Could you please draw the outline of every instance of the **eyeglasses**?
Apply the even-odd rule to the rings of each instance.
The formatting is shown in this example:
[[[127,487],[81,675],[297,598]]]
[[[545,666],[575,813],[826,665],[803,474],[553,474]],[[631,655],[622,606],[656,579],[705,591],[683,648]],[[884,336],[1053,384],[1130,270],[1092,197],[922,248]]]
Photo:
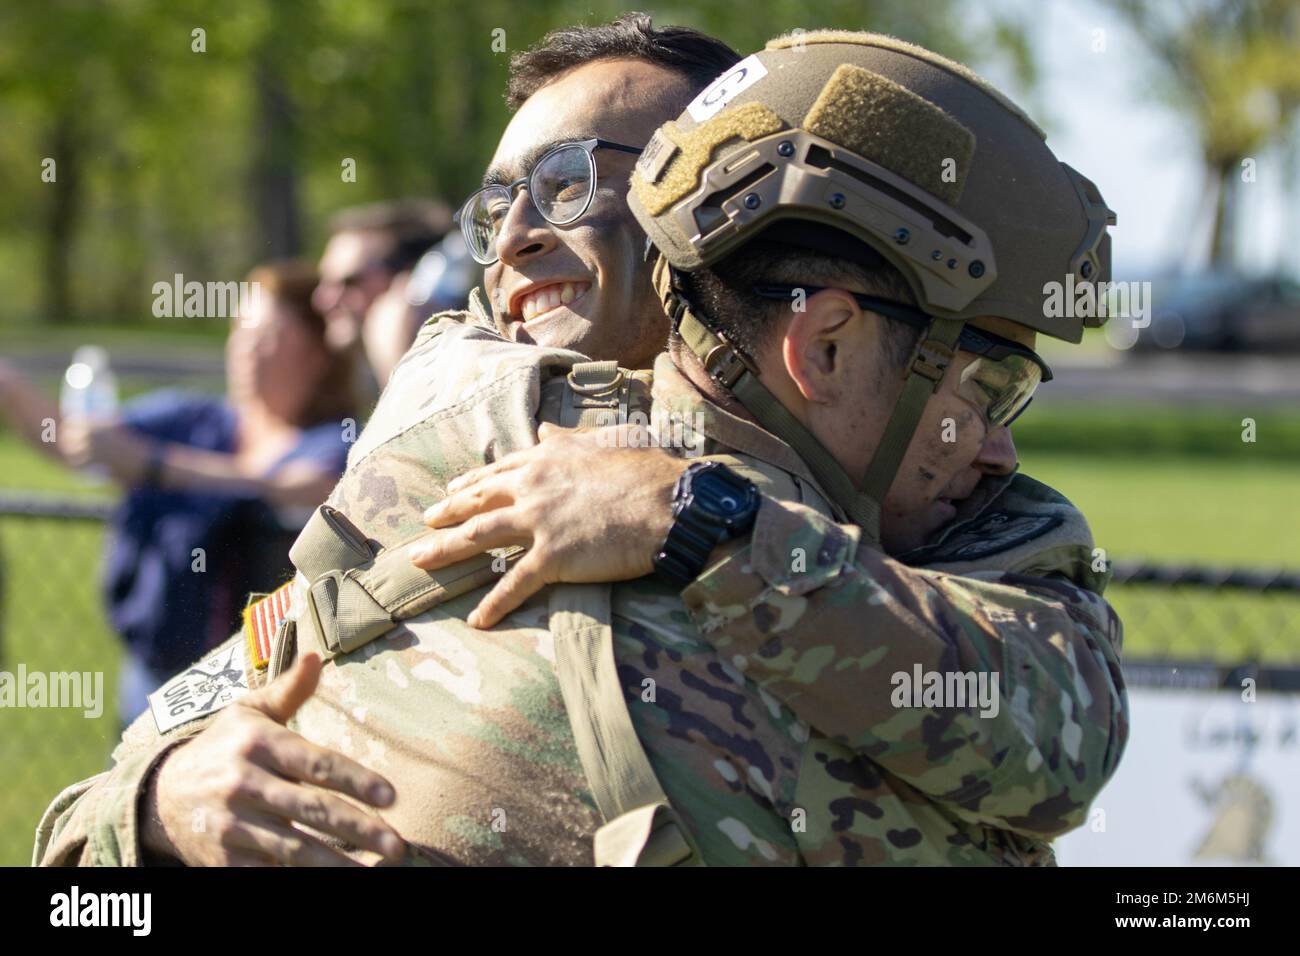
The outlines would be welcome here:
[[[372,272],[379,271],[391,272],[395,271],[387,259],[373,259],[360,266],[355,270],[337,279],[337,283],[345,288],[353,288],[359,286]]]
[[[1028,406],[1038,385],[1051,380],[1053,375],[1046,362],[1031,349],[985,330],[965,325],[956,344],[958,349],[974,354],[978,357],[962,369],[956,392],[982,411],[990,427],[1009,426]],[[932,317],[921,310],[896,302],[860,293],[850,292],[860,307],[919,328],[928,327]],[[791,300],[797,289],[809,297],[826,287],[783,285],[762,285],[753,287],[754,294],[767,299]]]
[[[470,196],[455,216],[473,258],[482,265],[491,265],[498,260],[496,242],[501,226],[520,187],[526,187],[529,198],[537,212],[549,223],[559,226],[571,224],[585,214],[594,199],[597,179],[593,150],[600,148],[640,155],[642,149],[593,138],[559,145],[545,153],[525,176],[507,185],[497,184],[485,186]]]

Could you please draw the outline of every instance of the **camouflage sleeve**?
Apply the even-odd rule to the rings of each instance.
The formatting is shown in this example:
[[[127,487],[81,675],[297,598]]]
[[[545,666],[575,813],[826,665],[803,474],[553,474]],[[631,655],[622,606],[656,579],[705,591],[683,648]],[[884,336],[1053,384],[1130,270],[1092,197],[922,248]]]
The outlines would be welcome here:
[[[66,788],[50,804],[37,827],[33,866],[139,866],[145,863],[139,840],[139,800],[151,772],[166,753],[195,733],[200,728],[186,726],[185,732],[152,739],[147,744],[136,740],[133,746],[127,742],[131,733],[142,720],[153,721],[148,712],[134,723],[114,753],[114,763],[110,769]]]
[[[1121,623],[1102,597],[1059,578],[991,571],[960,575],[908,567],[859,542],[858,528],[838,525],[805,506],[765,498],[750,540],[731,547],[682,593],[693,619],[726,658],[819,731],[845,744],[964,819],[1047,840],[1084,822],[1088,805],[1115,769],[1128,735],[1128,705],[1120,671]]]

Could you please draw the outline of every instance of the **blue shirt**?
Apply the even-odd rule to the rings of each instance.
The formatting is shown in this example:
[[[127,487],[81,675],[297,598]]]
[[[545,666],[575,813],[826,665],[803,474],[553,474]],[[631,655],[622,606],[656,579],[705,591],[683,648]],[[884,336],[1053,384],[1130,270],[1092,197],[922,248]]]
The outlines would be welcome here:
[[[106,544],[105,589],[112,626],[154,673],[171,674],[234,631],[248,591],[259,588],[269,590],[291,573],[286,553],[298,529],[284,528],[265,501],[241,496],[139,487],[129,489],[111,522]],[[143,395],[123,408],[122,421],[131,429],[153,439],[228,454],[236,451],[237,417],[234,407],[222,399],[172,389]],[[309,461],[338,476],[344,472],[348,447],[340,420],[304,429],[298,442],[265,472],[267,478],[291,461]]]

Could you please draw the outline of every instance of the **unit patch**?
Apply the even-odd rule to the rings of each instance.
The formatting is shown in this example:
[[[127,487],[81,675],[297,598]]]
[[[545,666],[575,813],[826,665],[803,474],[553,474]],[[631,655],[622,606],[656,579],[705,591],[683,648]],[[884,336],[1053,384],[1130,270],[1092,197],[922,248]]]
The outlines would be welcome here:
[[[219,649],[170,680],[149,696],[150,709],[161,734],[187,722],[217,711],[249,692],[245,667],[246,661],[244,645],[237,640]]]
[[[908,564],[970,561],[977,560],[1009,550],[1046,533],[1061,525],[1065,519],[1059,515],[1006,511],[995,511],[982,515],[973,522],[966,525],[942,543],[919,549],[906,555]]]

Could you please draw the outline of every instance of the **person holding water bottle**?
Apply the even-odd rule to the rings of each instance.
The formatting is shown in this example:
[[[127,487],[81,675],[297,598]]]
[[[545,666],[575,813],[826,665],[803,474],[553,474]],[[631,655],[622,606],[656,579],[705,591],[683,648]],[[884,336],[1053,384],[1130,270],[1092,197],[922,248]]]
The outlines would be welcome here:
[[[111,480],[125,492],[107,531],[103,586],[112,625],[127,645],[119,680],[119,717],[124,726],[147,706],[147,694],[166,678],[227,637],[237,623],[247,593],[290,574],[286,550],[312,508],[326,498],[344,467],[356,416],[351,360],[326,344],[324,317],[311,305],[317,277],[309,266],[285,262],[255,268],[248,278],[260,291],[232,321],[226,347],[227,396],[222,398],[174,389],[150,392],[118,406],[116,382],[103,348],[78,348],[66,373],[58,406],[11,366],[0,362],[0,409],[15,431],[36,448],[93,477]]]

